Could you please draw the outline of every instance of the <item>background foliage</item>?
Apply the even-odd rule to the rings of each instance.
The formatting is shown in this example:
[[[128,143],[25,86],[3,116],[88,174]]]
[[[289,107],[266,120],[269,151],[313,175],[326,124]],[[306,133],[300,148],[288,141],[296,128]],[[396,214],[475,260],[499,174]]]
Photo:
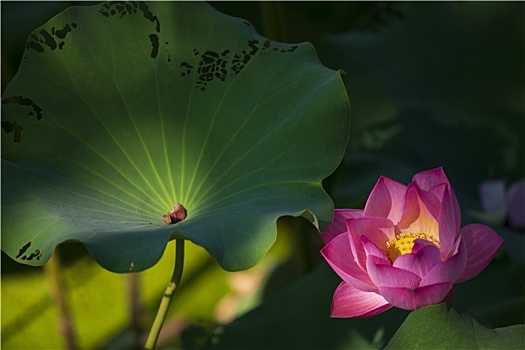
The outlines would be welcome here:
[[[292,43],[307,41],[313,42],[323,63],[330,68],[345,70],[344,79],[352,107],[351,136],[344,162],[324,184],[338,207],[361,207],[378,177],[382,175],[407,183],[415,172],[442,165],[457,194],[462,211],[462,225],[479,220],[480,207],[477,186],[484,179],[505,178],[509,184],[525,176],[525,72],[524,3],[328,3],[313,2],[274,4],[220,2],[211,4],[225,13],[247,19],[262,33],[268,32]],[[329,305],[338,279],[319,257],[320,239],[310,225],[299,219],[282,218],[279,222],[277,243],[264,260],[252,270],[230,274],[219,268],[201,248],[189,245],[182,285],[174,300],[162,346],[180,346],[179,333],[186,328],[182,340],[187,348],[214,347],[286,348],[376,348],[385,346],[409,313],[399,310],[390,310],[379,316],[360,320],[328,319]],[[70,313],[78,347],[85,348],[122,346],[132,344],[149,325],[171,270],[172,246],[155,267],[137,275],[139,298],[130,297],[130,277],[107,272],[98,266],[81,245],[67,244],[58,249]],[[33,268],[14,263],[2,253],[2,348],[58,348],[66,346],[59,330],[60,312],[53,302],[52,275],[47,268]],[[483,327],[498,328],[524,323],[525,287],[524,234],[505,225],[493,227],[506,241],[501,252],[477,278],[454,287],[454,308],[465,310]],[[17,69],[27,37],[32,30],[72,3],[60,2],[26,3],[2,2],[2,90]],[[283,20],[280,32],[270,32],[266,14]],[[246,328],[257,330],[258,337],[243,338]],[[389,346],[394,347],[402,335],[397,335]],[[413,313],[407,322],[421,314]],[[431,312],[442,312],[441,305]]]

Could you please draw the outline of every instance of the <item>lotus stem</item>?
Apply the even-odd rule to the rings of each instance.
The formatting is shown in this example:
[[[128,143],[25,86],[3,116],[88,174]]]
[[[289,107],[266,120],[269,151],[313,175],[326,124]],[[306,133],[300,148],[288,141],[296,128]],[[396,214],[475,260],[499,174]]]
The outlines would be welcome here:
[[[155,349],[156,344],[165,319],[173,296],[175,290],[179,284],[182,276],[184,260],[184,255],[185,243],[184,239],[176,239],[176,248],[175,265],[172,277],[165,291],[151,329],[145,346],[145,350],[150,350]]]
[[[259,1],[259,6],[263,28],[263,32],[266,37],[272,40],[280,42],[286,42],[287,36],[284,4],[279,1]]]
[[[56,249],[55,252],[46,265],[44,265],[44,270],[51,284],[53,299],[58,311],[58,327],[63,340],[67,349],[72,350],[77,349],[76,341],[70,312],[67,303],[67,292],[63,274],[62,265],[58,251]]]
[[[139,289],[140,281],[140,275],[137,273],[131,273],[126,275],[126,279],[128,291],[129,306],[131,310],[130,321],[129,319],[130,325],[129,326],[132,332],[134,338],[132,349],[141,349],[142,347],[141,334],[142,336],[143,330],[141,325],[141,321],[144,312],[144,308],[140,300],[140,287]]]

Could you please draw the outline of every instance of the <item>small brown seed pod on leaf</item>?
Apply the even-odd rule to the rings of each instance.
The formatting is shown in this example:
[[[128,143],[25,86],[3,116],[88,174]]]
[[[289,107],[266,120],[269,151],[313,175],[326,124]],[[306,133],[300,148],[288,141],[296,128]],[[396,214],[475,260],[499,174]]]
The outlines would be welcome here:
[[[163,218],[166,224],[174,224],[179,222],[185,219],[187,215],[187,211],[186,210],[181,204],[177,203],[176,203],[171,211],[167,214],[163,215]]]

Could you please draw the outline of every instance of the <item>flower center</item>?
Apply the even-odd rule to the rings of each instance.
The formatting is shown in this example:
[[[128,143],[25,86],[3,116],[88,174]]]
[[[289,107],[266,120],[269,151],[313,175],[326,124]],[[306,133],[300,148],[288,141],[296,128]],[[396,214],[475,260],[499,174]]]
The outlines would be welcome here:
[[[440,247],[440,243],[432,237],[427,236],[425,233],[418,233],[404,232],[399,234],[394,238],[388,241],[385,245],[386,249],[384,250],[386,254],[389,258],[392,263],[400,256],[406,254],[411,253],[414,243],[415,239],[423,239],[428,241],[434,244],[438,247]]]

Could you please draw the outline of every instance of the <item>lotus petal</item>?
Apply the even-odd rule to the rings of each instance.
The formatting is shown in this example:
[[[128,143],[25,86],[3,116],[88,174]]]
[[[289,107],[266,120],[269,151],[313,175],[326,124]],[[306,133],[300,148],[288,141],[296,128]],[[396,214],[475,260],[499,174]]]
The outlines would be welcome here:
[[[380,294],[391,304],[396,307],[408,310],[414,310],[429,305],[441,303],[445,298],[451,289],[452,287],[452,283],[440,283],[416,288],[392,287],[384,287],[386,286],[379,287]]]
[[[415,174],[413,178],[413,182],[417,184],[419,188],[423,189],[424,191],[428,191],[432,188],[438,185],[445,184],[451,185],[450,184],[444,172],[442,167],[428,170]]]
[[[443,194],[441,208],[438,218],[439,235],[439,239],[441,250],[441,257],[444,259],[450,256],[452,252],[452,248],[459,234],[461,219],[461,214],[457,200],[454,194],[447,184],[447,189]]]
[[[336,289],[332,302],[331,317],[367,317],[376,315],[393,307],[379,294],[372,292],[365,292],[354,288],[350,285],[343,282]]]
[[[373,283],[367,273],[359,267],[352,257],[352,253],[347,235],[338,235],[321,250],[321,253],[332,268],[343,280],[358,289],[369,292],[373,291],[377,291],[377,287]]]
[[[370,194],[364,209],[364,216],[378,217],[387,218],[396,223],[400,220],[404,204],[405,196],[406,186],[398,182],[389,179],[381,176]]]
[[[357,209],[336,209],[335,211],[334,218],[332,223],[329,227],[327,232],[321,234],[321,238],[322,238],[325,244],[332,240],[336,236],[342,233],[347,231],[346,219],[354,218],[358,218],[363,216],[363,210]]]
[[[398,268],[394,267],[389,264],[385,264],[383,260],[371,255],[367,257],[367,269],[370,277],[374,284],[381,290],[381,287],[393,287],[416,288],[419,286],[421,279],[417,274]]]
[[[422,278],[421,285],[422,286],[441,283],[445,282],[454,283],[462,276],[467,260],[467,251],[465,241],[460,237],[454,246],[454,255],[437,265],[432,269]]]
[[[435,266],[442,262],[439,248],[432,243],[422,239],[416,239],[412,253],[399,256],[394,262],[392,266],[417,274],[421,279]],[[423,242],[429,243],[427,245]]]
[[[369,240],[373,242],[376,246],[380,247],[385,245],[385,243],[391,239],[395,238],[394,224],[388,219],[378,218],[364,217],[362,218],[349,220],[347,221],[348,231],[351,235],[356,237],[365,236]]]
[[[462,275],[457,282],[458,283],[471,279],[477,275],[487,266],[503,243],[503,239],[487,226],[480,224],[471,224],[464,227],[460,231],[460,235],[464,241],[466,246],[466,265]]]
[[[413,182],[408,187],[406,195],[406,200],[402,218],[397,226],[401,232],[419,233],[423,233],[430,237],[434,238],[437,241],[439,241],[439,231],[438,222],[424,203],[418,188]]]

